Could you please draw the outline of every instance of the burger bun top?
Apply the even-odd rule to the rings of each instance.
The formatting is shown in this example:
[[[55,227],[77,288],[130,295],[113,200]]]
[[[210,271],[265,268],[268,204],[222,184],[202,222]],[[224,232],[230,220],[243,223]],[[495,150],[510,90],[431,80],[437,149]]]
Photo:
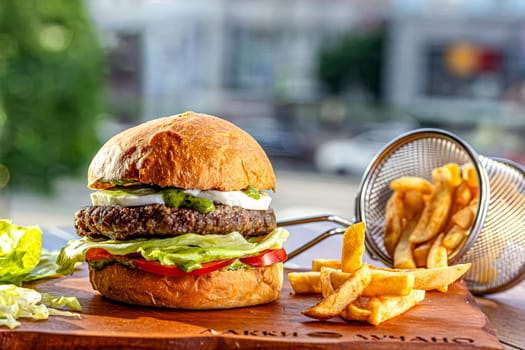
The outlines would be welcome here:
[[[232,123],[214,116],[190,112],[152,120],[126,130],[114,136],[105,143],[94,157],[88,169],[88,187],[92,189],[104,189],[120,184],[156,185],[162,187],[172,187],[190,189],[232,191],[245,189],[250,185],[262,190],[275,190],[275,175],[271,164],[265,152],[253,137]]]

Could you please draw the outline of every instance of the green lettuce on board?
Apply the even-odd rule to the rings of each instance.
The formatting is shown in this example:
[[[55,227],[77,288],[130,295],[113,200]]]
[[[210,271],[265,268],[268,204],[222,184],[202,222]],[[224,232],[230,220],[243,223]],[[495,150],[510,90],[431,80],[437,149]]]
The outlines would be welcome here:
[[[42,231],[36,226],[26,226],[14,225],[10,220],[0,219],[0,326],[6,326],[12,329],[20,325],[19,318],[47,319],[49,315],[80,317],[78,314],[56,308],[67,308],[74,311],[81,311],[81,305],[75,297],[52,296],[46,293],[41,293],[33,289],[21,287],[22,283],[57,275],[56,258],[59,252],[50,252],[42,249]]]
[[[11,329],[20,326],[19,318],[31,318],[37,320],[45,320],[50,315],[76,317],[80,317],[78,313],[56,309],[56,307],[66,307],[75,311],[82,311],[81,305],[75,297],[57,297],[44,293],[40,293],[33,289],[20,287],[13,284],[0,284],[0,326],[6,326]]]
[[[13,283],[19,285],[23,282],[25,277],[36,267],[40,259],[42,248],[42,231],[36,226],[21,226],[12,224],[9,220],[2,219],[0,222],[0,283]]]

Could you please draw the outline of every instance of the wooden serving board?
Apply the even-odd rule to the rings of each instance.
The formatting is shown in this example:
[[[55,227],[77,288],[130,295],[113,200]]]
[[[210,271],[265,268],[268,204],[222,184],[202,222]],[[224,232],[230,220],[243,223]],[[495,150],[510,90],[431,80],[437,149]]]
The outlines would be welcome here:
[[[451,286],[448,293],[428,292],[425,300],[408,312],[377,327],[362,323],[345,321],[339,318],[326,321],[317,321],[303,316],[299,311],[318,302],[319,297],[314,295],[302,296],[293,294],[286,279],[281,297],[278,301],[262,306],[216,311],[184,311],[137,307],[113,302],[101,296],[91,288],[87,276],[87,270],[84,265],[75,275],[32,284],[37,290],[57,295],[72,295],[77,297],[83,307],[82,319],[52,316],[46,321],[22,320],[22,325],[14,330],[0,329],[0,349],[89,349],[93,348],[116,349],[213,349],[236,348],[307,349],[340,349],[348,347],[378,349],[420,349],[424,348],[469,349],[503,349],[496,337],[495,332],[487,318],[479,309],[473,297],[462,283],[458,282]]]

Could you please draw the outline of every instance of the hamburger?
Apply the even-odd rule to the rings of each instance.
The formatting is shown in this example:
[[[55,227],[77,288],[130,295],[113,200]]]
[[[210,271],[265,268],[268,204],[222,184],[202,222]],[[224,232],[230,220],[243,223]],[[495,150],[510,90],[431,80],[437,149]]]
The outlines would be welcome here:
[[[92,205],[80,209],[75,215],[74,227],[80,239],[71,240],[61,249],[58,259],[59,273],[72,274],[76,264],[87,261],[91,286],[107,298],[121,302],[138,305],[184,309],[222,309],[256,305],[272,302],[280,295],[283,279],[283,266],[286,256],[283,246],[289,232],[277,226],[274,211],[270,207],[271,198],[267,192],[275,190],[275,176],[271,163],[261,146],[247,133],[230,122],[210,115],[187,112],[182,114],[152,120],[126,130],[110,138],[95,155],[88,169],[88,187],[96,192],[91,193]]]

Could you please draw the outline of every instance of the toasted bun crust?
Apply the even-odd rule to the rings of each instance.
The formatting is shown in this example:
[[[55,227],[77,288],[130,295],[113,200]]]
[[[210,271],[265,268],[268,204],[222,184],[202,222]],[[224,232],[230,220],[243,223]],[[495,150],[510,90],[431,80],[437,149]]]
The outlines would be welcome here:
[[[265,267],[249,269],[241,269],[233,271],[216,271],[200,276],[174,277],[156,275],[116,263],[107,266],[100,270],[89,269],[92,287],[103,295],[114,300],[131,304],[137,305],[183,309],[224,309],[257,305],[272,302],[280,296],[283,280],[283,265],[280,263]]]
[[[163,187],[172,187],[207,190],[211,189],[224,191],[241,190],[250,185],[262,190],[275,190],[275,177],[271,163],[261,146],[246,132],[229,122],[210,115],[187,112],[182,114],[152,120],[126,130],[116,135],[106,142],[95,156],[88,170],[88,187],[92,189],[102,189],[115,186],[108,181],[131,181],[136,183],[157,185]]]

